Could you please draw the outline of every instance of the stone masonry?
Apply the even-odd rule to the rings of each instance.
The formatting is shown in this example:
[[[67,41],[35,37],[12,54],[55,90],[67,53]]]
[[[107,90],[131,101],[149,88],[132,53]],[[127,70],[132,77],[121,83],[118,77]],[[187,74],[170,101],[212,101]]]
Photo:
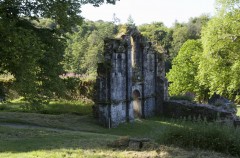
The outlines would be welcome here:
[[[95,109],[100,123],[104,126],[109,128],[118,126],[120,123],[127,122],[131,122],[136,118],[146,118],[157,114],[161,114],[163,110],[163,102],[167,97],[167,83],[165,77],[165,72],[163,54],[156,52],[149,41],[148,42],[136,29],[127,34],[122,36],[121,39],[106,39],[104,49],[104,61],[98,64],[96,87]]]

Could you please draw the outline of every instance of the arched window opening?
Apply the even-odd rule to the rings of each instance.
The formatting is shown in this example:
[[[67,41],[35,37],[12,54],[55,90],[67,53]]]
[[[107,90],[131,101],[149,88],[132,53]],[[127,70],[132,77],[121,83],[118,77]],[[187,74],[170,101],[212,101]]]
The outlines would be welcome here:
[[[133,94],[133,103],[134,117],[137,118],[141,118],[142,116],[142,112],[141,99],[141,95],[139,91],[140,90],[134,90],[132,96]]]

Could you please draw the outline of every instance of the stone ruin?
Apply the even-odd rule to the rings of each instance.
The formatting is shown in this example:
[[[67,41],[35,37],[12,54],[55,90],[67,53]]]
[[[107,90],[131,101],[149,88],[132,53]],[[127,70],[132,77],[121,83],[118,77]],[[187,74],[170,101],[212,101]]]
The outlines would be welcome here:
[[[109,128],[118,126],[120,123],[133,121],[137,118],[145,118],[163,113],[163,102],[167,97],[167,82],[165,78],[165,72],[163,54],[156,51],[150,42],[148,42],[136,29],[118,39],[105,39],[104,54],[104,58],[103,62],[98,64],[97,74],[98,73],[96,84],[95,112],[100,123],[104,126]]]

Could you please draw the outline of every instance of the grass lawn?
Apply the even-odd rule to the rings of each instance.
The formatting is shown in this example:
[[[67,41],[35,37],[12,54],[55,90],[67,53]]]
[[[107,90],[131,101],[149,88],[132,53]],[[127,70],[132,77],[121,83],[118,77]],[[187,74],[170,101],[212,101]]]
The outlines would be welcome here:
[[[214,152],[197,149],[192,147],[183,149],[164,142],[166,136],[170,138],[177,139],[181,142],[182,134],[187,136],[186,141],[187,144],[191,144],[206,137],[199,137],[196,141],[193,135],[197,134],[201,136],[205,135],[211,139],[213,137],[215,142],[215,138],[212,134],[215,128],[201,124],[200,128],[197,123],[187,122],[183,122],[170,119],[161,118],[157,117],[145,120],[137,120],[133,123],[121,124],[118,128],[108,129],[102,127],[98,125],[96,119],[93,118],[91,114],[91,105],[79,102],[52,102],[49,106],[44,108],[45,111],[41,111],[37,113],[30,113],[33,111],[25,111],[22,107],[24,104],[18,101],[17,103],[0,104],[0,157],[12,158],[19,157],[42,157],[54,157],[109,157],[207,157],[205,158],[231,157],[231,156]],[[149,138],[154,142],[158,143],[158,148],[137,151],[124,149],[115,149],[107,145],[124,136],[128,136],[132,138]],[[225,135],[233,132],[230,130],[225,133],[220,133],[220,138],[225,139]],[[234,136],[233,134],[231,138],[238,140],[239,139],[235,137],[240,131],[236,131]],[[209,128],[210,136],[208,132],[204,133],[205,128]],[[203,146],[208,145],[204,141]],[[222,131],[221,127],[218,131]],[[189,136],[191,139],[187,140]]]
[[[84,103],[86,102],[76,101],[51,101],[48,105],[44,105],[40,110],[36,111],[29,109],[29,105],[25,102],[20,99],[19,99],[6,103],[0,104],[0,111],[11,112],[30,112],[46,114],[69,114],[86,115],[91,114],[92,110],[92,106],[93,104],[92,102]]]
[[[118,150],[108,147],[108,144],[117,139],[118,136],[107,134],[103,134],[74,131],[56,131],[33,129],[18,129],[14,128],[0,127],[0,144],[1,142],[0,150],[0,158],[13,158],[17,157],[32,158],[36,157],[47,158],[51,157],[52,158],[67,157],[71,158],[84,157],[154,157],[158,156],[165,157],[206,157],[215,158],[222,157],[226,157],[226,155],[208,151],[203,151],[195,149],[191,151],[182,149],[177,147],[165,146],[160,146],[158,150],[137,151],[127,150]]]
[[[165,157],[208,157],[212,158],[223,157],[230,157],[230,156],[210,151],[205,151],[197,149],[188,149],[188,150],[177,147],[166,145],[159,145],[159,149],[152,149],[139,151],[116,149],[110,147],[107,145],[123,136],[128,136],[136,138],[150,138],[157,143],[163,134],[163,133],[172,128],[182,128],[182,125],[174,121],[168,119],[154,118],[146,120],[138,120],[133,123],[123,124],[117,128],[111,129],[107,129],[97,125],[96,120],[90,116],[83,116],[67,114],[57,115],[11,112],[0,112],[0,157],[14,157],[75,157],[158,157],[156,156]],[[1,124],[10,124],[13,126],[1,126]],[[24,125],[31,125],[28,127],[22,125]],[[35,128],[30,128],[32,126]]]

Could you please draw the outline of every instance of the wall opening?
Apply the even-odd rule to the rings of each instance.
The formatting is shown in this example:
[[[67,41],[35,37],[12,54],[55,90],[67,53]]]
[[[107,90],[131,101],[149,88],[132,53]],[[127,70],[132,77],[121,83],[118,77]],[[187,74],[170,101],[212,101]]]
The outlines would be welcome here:
[[[122,69],[122,57],[119,53],[117,56],[117,72],[121,73]]]
[[[137,118],[141,118],[142,116],[142,110],[141,99],[141,95],[139,91],[140,90],[134,90],[132,96],[133,94],[133,103],[134,117]]]

